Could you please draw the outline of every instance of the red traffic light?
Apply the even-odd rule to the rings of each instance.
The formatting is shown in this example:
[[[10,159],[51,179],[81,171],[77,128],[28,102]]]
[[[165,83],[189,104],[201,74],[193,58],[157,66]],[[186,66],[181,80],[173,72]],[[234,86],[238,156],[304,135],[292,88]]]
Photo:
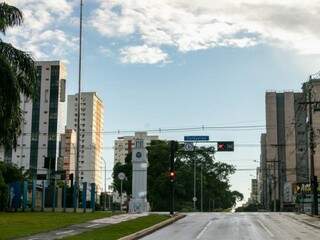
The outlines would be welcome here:
[[[175,180],[176,176],[176,172],[174,171],[170,171],[169,173],[170,181],[173,182]]]
[[[217,151],[225,151],[229,152],[230,151],[234,151],[234,142],[232,141],[220,141],[222,142],[217,142]]]
[[[224,144],[219,144],[218,147],[218,151],[224,150],[225,146]]]

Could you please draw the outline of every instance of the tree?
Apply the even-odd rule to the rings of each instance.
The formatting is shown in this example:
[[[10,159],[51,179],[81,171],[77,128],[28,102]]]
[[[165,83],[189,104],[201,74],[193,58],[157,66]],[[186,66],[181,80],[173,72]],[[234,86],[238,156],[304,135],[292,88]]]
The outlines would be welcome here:
[[[0,37],[0,119],[0,145],[4,145],[7,147],[16,147],[17,141],[17,137],[21,134],[20,125],[23,120],[20,105],[20,98],[23,96],[28,98],[32,98],[35,96],[36,88],[36,77],[35,64],[32,58],[29,54],[14,47],[9,43],[4,43]],[[19,25],[23,22],[23,16],[21,11],[15,7],[4,3],[0,3],[0,32],[5,35],[7,28]]]
[[[118,177],[118,175],[121,171],[122,172],[126,175],[127,179],[123,181],[123,192],[125,192],[128,196],[131,195],[132,191],[132,161],[131,163],[132,154],[130,153],[126,156],[125,163],[125,164],[118,163],[114,166],[113,173],[113,187],[120,195],[121,187],[121,182]]]
[[[215,149],[212,147],[196,147],[194,152],[184,152],[181,144],[176,154],[175,165],[176,176],[175,187],[175,210],[192,210],[193,206],[192,200],[193,196],[193,164],[196,163],[197,174],[197,196],[200,201],[200,169],[202,164],[204,206],[204,211],[209,211],[213,210],[213,200],[215,203],[215,209],[228,209],[234,207],[237,201],[242,200],[243,196],[240,192],[230,190],[229,176],[234,173],[235,168],[228,164],[220,162],[214,160]],[[165,141],[152,141],[148,148],[148,159],[149,163],[148,170],[148,199],[152,210],[161,211],[167,211],[169,207],[169,194],[170,190],[169,175],[169,168],[170,144]],[[117,179],[117,174],[121,171],[127,175],[128,180],[122,189],[131,195],[131,176],[132,172],[131,157],[130,153],[126,159],[126,163],[122,165],[120,164],[116,165],[114,169],[114,186],[117,191],[121,188]],[[198,200],[196,208],[200,209],[200,202]]]

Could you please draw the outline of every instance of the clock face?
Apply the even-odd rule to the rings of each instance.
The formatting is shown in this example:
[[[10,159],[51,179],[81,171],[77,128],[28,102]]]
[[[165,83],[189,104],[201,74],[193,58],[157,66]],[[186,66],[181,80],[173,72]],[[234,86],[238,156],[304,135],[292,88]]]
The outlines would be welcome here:
[[[137,152],[136,155],[137,158],[141,158],[142,155],[141,152]]]

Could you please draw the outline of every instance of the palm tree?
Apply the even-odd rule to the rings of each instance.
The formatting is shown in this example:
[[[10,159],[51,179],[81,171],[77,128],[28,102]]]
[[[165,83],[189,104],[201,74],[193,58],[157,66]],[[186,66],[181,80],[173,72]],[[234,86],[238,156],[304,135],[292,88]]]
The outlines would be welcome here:
[[[30,98],[34,97],[36,90],[36,77],[35,64],[30,54],[14,48],[10,43],[3,42],[0,37],[0,145],[3,145],[7,147],[16,147],[17,143],[17,137],[21,134],[20,126],[23,120],[22,113],[20,106],[20,98],[23,96]],[[23,22],[23,16],[21,11],[15,7],[4,3],[0,3],[0,32],[5,35],[7,28],[19,25]]]

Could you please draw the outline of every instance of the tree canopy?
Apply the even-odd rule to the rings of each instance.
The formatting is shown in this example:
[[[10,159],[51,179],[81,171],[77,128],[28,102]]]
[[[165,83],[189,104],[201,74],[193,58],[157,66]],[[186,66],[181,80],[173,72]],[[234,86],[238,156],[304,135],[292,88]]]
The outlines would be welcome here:
[[[197,209],[200,209],[200,174],[202,168],[203,184],[203,207],[204,211],[211,211],[214,209],[228,209],[233,207],[238,200],[242,200],[243,196],[240,192],[230,190],[229,176],[235,172],[235,168],[228,164],[214,160],[215,148],[205,146],[201,147],[196,147],[194,151],[190,152],[184,151],[181,144],[176,152],[175,163],[176,178],[175,185],[175,209],[180,210],[191,211],[193,206],[192,197],[193,199],[193,174],[194,162],[196,165],[196,178],[197,186],[196,195],[198,199],[197,204]],[[170,165],[169,161],[170,151],[170,144],[165,141],[152,141],[151,145],[147,148],[149,165],[148,170],[148,197],[152,210],[159,211],[167,211],[169,207],[169,197],[170,187],[168,174]],[[120,172],[124,172],[128,178],[123,185],[123,190],[129,195],[131,194],[132,180],[132,173],[131,154],[128,154],[125,165],[119,164],[115,165],[113,174],[114,180],[114,188],[120,192],[120,184],[117,175]]]
[[[20,134],[20,126],[23,119],[20,104],[21,97],[33,98],[36,91],[36,83],[35,64],[30,54],[15,48],[9,43],[4,43],[0,37],[0,119],[0,145],[4,145],[8,147],[16,147],[17,142],[17,138]],[[23,15],[21,11],[15,7],[4,3],[0,3],[0,33],[5,34],[7,29],[7,28],[19,25],[23,22]]]

